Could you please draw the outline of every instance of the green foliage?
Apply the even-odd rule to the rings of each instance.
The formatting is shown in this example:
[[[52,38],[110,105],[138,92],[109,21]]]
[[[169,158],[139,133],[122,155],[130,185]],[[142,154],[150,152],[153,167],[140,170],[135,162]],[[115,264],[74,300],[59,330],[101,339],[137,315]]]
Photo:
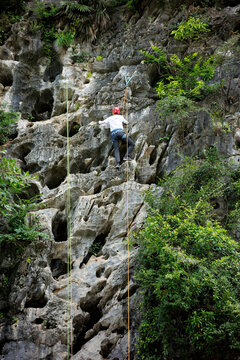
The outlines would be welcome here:
[[[92,8],[89,6],[85,4],[81,4],[71,1],[66,1],[62,2],[58,11],[59,14],[63,14],[66,15],[69,20],[74,21],[78,20],[78,18],[80,14],[89,13],[92,11]]]
[[[155,63],[158,67],[160,79],[156,86],[156,90],[159,96],[158,108],[161,116],[164,118],[172,114],[174,119],[177,123],[181,119],[188,116],[189,111],[196,109],[196,101],[203,99],[206,94],[212,91],[215,91],[218,86],[217,84],[208,85],[208,81],[213,78],[215,71],[215,67],[214,58],[211,56],[205,59],[197,53],[194,53],[181,59],[175,54],[168,59],[165,53],[159,48],[153,45],[152,48],[157,55],[152,54],[145,51],[141,51],[147,58],[146,62]]]
[[[97,55],[96,60],[99,61],[103,60],[103,56],[98,56]]]
[[[44,43],[43,48],[45,55],[51,59],[52,55],[53,43],[55,40],[57,35],[56,30],[56,19],[58,8],[58,6],[40,1],[36,0],[29,10],[32,10],[34,18],[31,23],[31,30],[36,32],[40,30],[41,32],[41,39]]]
[[[166,96],[171,97],[180,96],[184,96],[189,99],[193,99],[196,100],[202,98],[204,94],[211,88],[207,83],[213,76],[215,71],[215,67],[212,56],[207,59],[202,59],[204,58],[198,56],[198,52],[191,55],[184,57],[182,60],[176,55],[171,56],[168,63],[166,64],[166,68],[170,75],[163,78],[157,85],[156,89],[160,99],[164,98]]]
[[[202,156],[206,157],[202,160],[191,158],[187,158],[183,160],[182,164],[177,167],[167,179],[161,179],[159,185],[163,188],[163,193],[160,198],[151,192],[146,192],[146,200],[152,209],[156,209],[167,214],[175,214],[187,204],[189,206],[197,206],[198,211],[195,215],[195,219],[203,226],[206,221],[215,219],[214,208],[218,199],[221,199],[228,204],[225,216],[222,220],[222,225],[228,229],[233,225],[229,226],[229,219],[232,211],[236,211],[240,197],[240,170],[233,170],[232,165],[221,158],[215,147],[211,148]]]
[[[207,24],[200,19],[199,18],[189,17],[188,21],[183,22],[178,26],[177,30],[173,30],[170,35],[174,35],[174,38],[178,40],[184,39],[189,40],[189,39],[194,40],[198,39],[202,37],[202,33],[205,33],[210,31]]]
[[[144,295],[143,307],[145,311],[142,323],[140,327],[139,351],[142,359],[172,359],[175,352],[181,354],[181,358],[186,358],[192,353],[197,357],[199,349],[212,360],[220,349],[225,352],[225,356],[233,350],[240,350],[240,344],[239,337],[240,333],[239,320],[237,325],[236,319],[240,317],[240,299],[239,264],[240,258],[239,245],[228,236],[223,228],[209,221],[203,226],[197,224],[186,208],[175,215],[166,215],[158,214],[148,217],[146,226],[139,239],[139,264],[137,277]]]
[[[159,101],[158,102],[157,107],[159,111],[159,115],[163,118],[165,118],[172,115],[174,116],[174,120],[176,123],[180,123],[182,119],[182,126],[184,123],[184,119],[188,117],[190,111],[193,111],[197,109],[197,107],[195,103],[192,99],[188,99],[186,96],[176,95],[171,95],[168,97],[166,97]]]
[[[240,275],[239,271],[240,255],[239,244],[230,237],[227,232],[215,219],[214,205],[219,198],[227,200],[228,204],[233,211],[238,211],[238,221],[239,225],[240,175],[239,170],[232,170],[229,164],[220,158],[214,147],[207,152],[204,160],[188,159],[173,172],[172,176],[160,183],[161,187],[153,191],[148,191],[145,198],[149,206],[149,212],[145,226],[134,239],[139,248],[138,257],[138,267],[136,278],[139,283],[143,300],[141,304],[142,314],[142,320],[139,330],[138,350],[141,360],[172,360],[176,354],[183,359],[192,358],[223,359],[228,357],[233,359],[235,354],[240,354]],[[229,226],[229,219],[228,214],[222,224]],[[157,195],[161,190],[161,196]]]
[[[56,14],[58,10],[58,7],[50,3],[45,3],[41,1],[37,0],[35,0],[33,6],[31,8],[35,16],[40,19],[46,21],[44,20],[49,20],[49,19],[54,17]]]
[[[136,10],[136,9],[139,4],[141,0],[128,0],[126,4],[127,8],[133,11]]]
[[[47,2],[36,0],[33,6],[29,9],[33,11],[32,31],[39,31],[39,26],[42,32],[42,39],[45,44],[45,52],[50,58],[52,55],[52,42],[57,38],[61,46],[68,47],[71,43],[73,39],[72,33],[84,40],[94,41],[96,39],[98,32],[105,29],[110,19],[109,14],[112,10],[113,7],[126,3],[126,0],[122,1],[114,1],[100,0],[96,1],[92,0],[83,0],[69,1],[71,0],[62,1],[57,5],[50,4]],[[65,30],[57,34],[57,27],[60,22],[62,26],[65,26]]]
[[[80,109],[81,107],[81,103],[77,103],[76,105],[75,103],[75,109],[76,111]]]
[[[43,48],[45,55],[49,57],[50,60],[52,56],[53,41],[56,39],[56,30],[54,26],[50,26],[50,24],[49,24],[45,26],[47,27],[42,26],[42,33],[41,37],[44,43]]]
[[[38,225],[36,219],[32,219],[28,214],[36,205],[36,197],[29,200],[23,199],[23,195],[29,186],[32,179],[28,172],[23,173],[14,160],[6,158],[2,156],[0,160],[0,215],[1,223],[0,244],[2,243],[10,246],[13,248],[21,249],[29,243],[38,239],[40,235],[44,237],[44,235],[38,231]]]
[[[79,52],[81,53],[75,53],[73,52],[71,56],[71,58],[73,61],[73,63],[78,63],[87,62],[89,60],[90,56],[87,52],[83,51]]]
[[[240,34],[238,34],[234,33],[231,37],[220,46],[216,49],[215,56],[216,65],[221,66],[224,64],[228,66],[228,65],[232,68],[234,67],[232,63],[233,62],[235,57],[239,57],[240,53],[240,48],[239,44]],[[232,54],[231,55],[231,56],[228,55]]]
[[[8,281],[9,281],[8,277],[4,277],[3,282],[3,286],[8,286]]]
[[[97,243],[93,243],[90,248],[88,252],[88,255],[92,256],[91,255],[97,256],[102,247],[102,246],[101,242],[95,242]]]
[[[62,47],[67,48],[70,46],[74,39],[75,35],[75,33],[67,30],[66,30],[59,32],[56,36],[58,45]]]
[[[216,136],[220,135],[222,133],[226,133],[231,132],[231,128],[228,122],[224,121],[224,118],[226,114],[226,108],[225,103],[219,102],[220,103],[214,102],[210,104],[208,104],[208,109],[206,109],[206,110],[210,116],[210,119],[212,122],[213,129]]]
[[[210,7],[216,5],[216,4],[215,0],[201,0],[200,3],[201,6],[204,7]],[[197,2],[197,5],[199,5],[199,2]]]
[[[80,0],[77,2],[69,1],[65,1],[61,3],[58,10],[58,14],[63,20],[65,23],[69,24],[69,28],[76,32],[76,35],[86,40],[95,40],[98,32],[106,27],[109,16],[107,10],[106,2],[103,0],[96,1],[92,0]]]
[[[11,8],[13,9],[6,11],[2,11],[0,14],[0,45],[3,45],[8,36],[9,36],[12,24],[13,24],[21,20],[21,9],[19,10],[20,9],[16,7],[15,9]],[[2,7],[2,2],[1,5]]]
[[[9,138],[10,134],[11,135],[13,128],[13,124],[15,124],[18,119],[19,115],[18,113],[12,112],[7,112],[0,108],[0,145],[4,144]]]

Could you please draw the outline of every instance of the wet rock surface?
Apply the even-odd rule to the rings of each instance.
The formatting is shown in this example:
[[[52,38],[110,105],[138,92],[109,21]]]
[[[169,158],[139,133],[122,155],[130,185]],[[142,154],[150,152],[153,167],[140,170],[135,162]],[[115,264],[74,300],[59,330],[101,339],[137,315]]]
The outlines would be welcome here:
[[[49,63],[43,53],[40,39],[17,30],[17,23],[12,30],[12,34],[0,50],[0,93],[2,102],[21,112],[21,119],[18,124],[18,137],[6,145],[8,155],[17,159],[23,169],[39,176],[32,187],[32,194],[40,193],[44,207],[36,213],[40,220],[43,231],[49,233],[49,240],[42,240],[27,249],[26,258],[32,259],[27,263],[25,258],[17,267],[8,300],[8,308],[17,320],[0,324],[1,360],[34,360],[40,359],[67,360],[68,342],[68,331],[72,330],[73,360],[126,360],[128,349],[128,285],[130,290],[131,342],[131,359],[137,359],[135,348],[138,318],[138,304],[137,286],[134,282],[135,250],[130,251],[130,284],[128,284],[128,253],[126,238],[128,231],[133,232],[142,226],[146,212],[142,192],[155,184],[162,175],[174,169],[184,155],[191,156],[199,154],[208,146],[217,145],[221,153],[240,162],[240,140],[238,99],[240,82],[239,77],[240,66],[236,63],[231,88],[231,97],[236,98],[229,108],[226,119],[231,131],[213,128],[209,115],[205,112],[194,113],[189,120],[189,126],[185,133],[179,133],[171,119],[163,121],[156,111],[157,97],[153,87],[158,77],[156,69],[150,64],[144,64],[140,50],[149,50],[153,43],[171,53],[187,53],[188,45],[177,42],[169,35],[169,25],[181,21],[183,14],[168,1],[161,9],[154,2],[145,7],[141,15],[133,16],[120,10],[118,17],[118,26],[100,37],[95,44],[77,44],[78,51],[87,51],[92,61],[73,64],[71,47],[66,51],[55,47],[54,63]],[[110,115],[113,106],[123,107],[126,79],[132,77],[125,100],[128,110],[129,134],[135,142],[134,160],[128,163],[122,163],[119,170],[115,169],[115,163],[109,130],[99,126],[97,122]],[[212,22],[217,31],[222,14],[230,16],[215,39],[209,40],[212,53],[239,25],[239,6],[220,9]],[[69,187],[71,208],[71,253],[67,239],[67,195]],[[69,147],[70,175],[67,179],[67,119],[70,127]],[[6,269],[5,259],[1,259],[1,269]],[[123,157],[125,150],[123,146],[119,148]],[[96,60],[97,55],[104,58],[100,61]]]

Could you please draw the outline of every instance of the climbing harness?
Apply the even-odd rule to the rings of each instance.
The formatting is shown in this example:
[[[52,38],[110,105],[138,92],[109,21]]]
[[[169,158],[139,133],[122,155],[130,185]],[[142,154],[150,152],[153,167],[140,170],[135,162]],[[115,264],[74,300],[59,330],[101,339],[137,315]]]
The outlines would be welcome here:
[[[67,80],[66,89],[67,115],[66,121],[67,135],[67,267],[68,291],[67,314],[67,318],[68,316],[67,323],[67,360],[70,360],[73,354],[73,326],[72,319],[73,315],[72,310],[72,305],[73,301],[72,296],[72,290],[71,265],[72,261],[71,250],[71,206],[70,189],[71,191],[70,182],[70,154],[69,133],[69,129],[68,106],[68,82]]]

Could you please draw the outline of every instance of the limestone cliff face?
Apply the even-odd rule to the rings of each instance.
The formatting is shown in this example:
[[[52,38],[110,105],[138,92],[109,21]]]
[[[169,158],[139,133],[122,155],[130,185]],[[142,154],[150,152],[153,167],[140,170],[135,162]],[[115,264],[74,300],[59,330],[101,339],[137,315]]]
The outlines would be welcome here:
[[[140,50],[149,50],[153,43],[171,53],[188,54],[189,43],[176,41],[169,35],[172,25],[181,21],[185,12],[172,1],[160,6],[158,1],[151,1],[143,9],[142,13],[131,16],[121,7],[115,16],[115,24],[98,38],[95,44],[79,43],[66,51],[55,46],[53,59],[50,64],[43,52],[43,45],[38,35],[31,35],[27,21],[13,26],[11,35],[0,50],[0,69],[1,101],[22,114],[18,126],[18,136],[7,145],[8,156],[17,158],[23,169],[39,176],[31,187],[31,194],[41,194],[42,201],[45,206],[37,212],[43,229],[50,237],[49,241],[42,240],[28,248],[26,255],[30,262],[25,259],[16,267],[12,259],[8,259],[15,272],[7,306],[11,314],[19,319],[14,324],[0,323],[1,359],[10,360],[46,359],[59,360],[67,359],[67,334],[71,317],[73,326],[73,360],[127,360],[127,333],[128,255],[126,243],[127,223],[131,233],[143,224],[146,211],[141,193],[156,183],[159,177],[175,168],[183,155],[192,156],[198,154],[208,146],[216,144],[222,154],[240,162],[239,93],[240,81],[239,77],[240,65],[231,52],[226,54],[226,64],[231,60],[234,66],[216,71],[216,80],[226,80],[221,102],[226,103],[227,110],[224,121],[228,122],[231,131],[225,132],[221,126],[213,128],[209,115],[204,112],[194,113],[183,134],[179,134],[174,123],[160,119],[156,110],[157,95],[152,87],[157,78],[157,70],[150,64],[144,64]],[[97,122],[110,115],[113,106],[123,107],[125,87],[125,79],[131,77],[127,100],[130,137],[135,141],[135,160],[129,163],[128,182],[125,162],[116,170],[109,130],[100,128]],[[198,51],[214,53],[239,29],[240,5],[218,9],[211,9],[209,17],[213,34],[208,40],[191,44]],[[138,321],[137,288],[133,278],[135,252],[131,250],[130,262],[131,359],[137,359],[135,347]],[[67,192],[69,184],[71,200],[71,272],[67,274],[68,253],[67,240]],[[67,105],[69,110],[70,138],[70,176],[67,180],[67,140],[66,135]],[[89,59],[81,63],[74,63],[74,54],[86,52]],[[10,265],[5,260],[1,264],[2,274]],[[97,61],[96,56],[102,56],[103,60]]]

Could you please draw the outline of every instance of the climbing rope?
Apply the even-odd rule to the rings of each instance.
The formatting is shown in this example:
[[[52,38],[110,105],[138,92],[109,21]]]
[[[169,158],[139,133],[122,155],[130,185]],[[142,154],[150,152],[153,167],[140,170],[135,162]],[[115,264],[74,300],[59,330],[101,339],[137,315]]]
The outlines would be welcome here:
[[[128,320],[128,360],[130,360],[130,257],[129,236],[129,196],[128,181],[129,167],[128,160],[126,162],[126,218],[127,218],[126,222],[127,244],[127,272],[128,276],[127,280],[128,286],[127,306]],[[131,80],[133,76],[133,74],[127,81],[125,76],[125,79],[126,85],[123,104],[123,110],[122,112],[124,116],[124,112],[126,106],[126,122],[127,120],[126,129],[126,154],[128,159],[128,86],[128,85]]]
[[[132,75],[128,78],[127,77],[125,74],[125,84],[126,88],[124,89],[127,89],[129,84],[133,77],[135,73],[135,70]]]
[[[70,184],[70,153],[69,130],[68,106],[68,81],[66,87],[66,92],[67,114],[66,122],[67,138],[67,269],[68,287],[67,285],[68,291],[67,314],[68,317],[67,322],[67,359],[70,359],[73,352],[73,337],[72,308],[72,288],[71,265],[72,261],[71,250],[71,201],[70,197],[71,193],[70,194],[71,189]]]
[[[67,322],[67,360],[70,360],[73,354],[73,324],[72,320],[73,316],[72,307],[73,300],[72,295],[72,288],[71,265],[72,261],[71,248],[71,212],[70,173],[70,153],[69,130],[68,103],[68,81],[66,87],[67,119],[66,117],[67,139],[67,265],[68,291],[67,314],[68,317]],[[128,360],[130,360],[130,257],[129,234],[129,191],[128,187],[129,169],[129,165],[127,160],[126,163],[126,212],[127,222],[126,226],[127,242],[127,272],[128,276],[127,280],[128,286],[128,299],[127,304],[128,312]],[[125,107],[126,107],[126,154],[128,159],[128,86],[134,74],[134,72],[130,78],[125,77],[125,81],[126,85],[125,90],[123,105],[123,115]]]

